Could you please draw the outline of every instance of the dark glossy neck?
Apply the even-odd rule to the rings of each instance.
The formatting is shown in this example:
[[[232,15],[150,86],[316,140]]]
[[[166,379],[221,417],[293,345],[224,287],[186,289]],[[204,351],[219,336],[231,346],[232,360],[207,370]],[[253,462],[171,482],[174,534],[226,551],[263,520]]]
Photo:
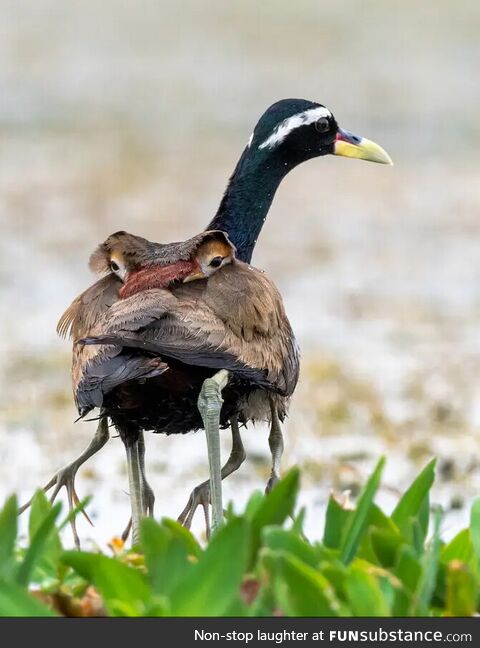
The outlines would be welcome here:
[[[245,262],[250,262],[254,248],[277,189],[284,176],[293,166],[271,156],[267,159],[259,159],[247,148],[242,155],[230,180],[216,215],[210,223],[207,229],[218,229],[226,232],[237,250],[237,258]]]

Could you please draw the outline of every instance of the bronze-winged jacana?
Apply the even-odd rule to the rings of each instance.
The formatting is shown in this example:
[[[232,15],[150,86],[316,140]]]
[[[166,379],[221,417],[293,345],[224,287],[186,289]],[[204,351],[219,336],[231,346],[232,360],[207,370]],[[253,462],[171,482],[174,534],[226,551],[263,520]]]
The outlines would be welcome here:
[[[388,154],[376,144],[341,129],[330,111],[320,104],[301,99],[286,99],[273,104],[261,117],[235,169],[216,215],[209,225],[209,229],[218,229],[227,233],[237,250],[237,258],[241,261],[249,262],[276,190],[287,173],[302,162],[312,158],[331,154],[373,161],[385,164],[392,164]]]

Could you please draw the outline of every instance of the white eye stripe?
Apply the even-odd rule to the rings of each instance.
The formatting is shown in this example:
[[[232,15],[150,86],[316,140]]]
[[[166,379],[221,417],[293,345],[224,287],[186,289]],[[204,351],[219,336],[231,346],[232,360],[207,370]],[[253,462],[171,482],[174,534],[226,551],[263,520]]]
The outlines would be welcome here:
[[[252,133],[248,141],[247,147],[250,148],[251,145],[253,140],[254,134],[255,133]]]
[[[268,148],[273,149],[283,141],[291,131],[301,126],[312,124],[322,117],[332,117],[332,115],[328,109],[324,107],[317,107],[292,116],[286,119],[278,125],[270,136],[263,142],[259,145],[258,149]]]

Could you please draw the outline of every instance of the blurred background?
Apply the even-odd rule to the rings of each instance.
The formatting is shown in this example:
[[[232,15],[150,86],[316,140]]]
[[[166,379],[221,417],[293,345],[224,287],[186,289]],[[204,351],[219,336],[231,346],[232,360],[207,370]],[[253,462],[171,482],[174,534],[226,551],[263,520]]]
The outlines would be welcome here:
[[[86,265],[91,250],[110,233],[122,228],[164,243],[200,232],[214,214],[229,176],[260,114],[273,102],[283,97],[303,97],[327,104],[342,127],[379,142],[396,161],[393,168],[340,158],[316,159],[297,168],[281,185],[252,260],[278,283],[302,349],[302,373],[286,427],[285,468],[297,463],[303,467],[302,503],[308,505],[307,531],[318,538],[329,492],[356,494],[381,453],[388,458],[380,500],[387,510],[430,457],[438,456],[438,477],[433,497],[448,510],[443,533],[450,537],[466,520],[469,501],[480,492],[480,222],[479,115],[480,4],[469,0],[389,3],[378,0],[215,1],[57,2],[0,0],[0,282],[2,313],[0,324],[0,499],[15,490],[22,500],[83,449],[93,435],[95,423],[77,423],[70,387],[70,342],[56,339],[56,321],[75,296],[94,280]],[[146,435],[149,478],[157,494],[157,515],[178,516],[193,486],[207,476],[204,434],[178,438]],[[120,439],[114,439],[78,474],[79,495],[95,494],[89,509],[95,529],[80,521],[81,538],[102,544],[123,529],[129,514],[124,452]],[[269,469],[267,431],[260,426],[243,434],[249,460],[224,484],[225,496],[241,506],[253,489],[263,488]]]

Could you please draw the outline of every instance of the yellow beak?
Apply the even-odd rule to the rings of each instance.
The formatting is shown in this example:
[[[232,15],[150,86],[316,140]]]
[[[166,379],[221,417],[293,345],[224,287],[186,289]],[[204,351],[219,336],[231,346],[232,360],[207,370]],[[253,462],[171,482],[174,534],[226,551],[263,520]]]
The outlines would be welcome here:
[[[198,273],[194,273],[187,276],[183,279],[183,283],[187,283],[196,280],[205,278],[205,274],[202,272],[196,272]]]
[[[336,139],[333,145],[333,151],[334,155],[366,160],[382,164],[393,165],[392,159],[385,150],[373,141],[354,135],[350,132],[339,129]]]

